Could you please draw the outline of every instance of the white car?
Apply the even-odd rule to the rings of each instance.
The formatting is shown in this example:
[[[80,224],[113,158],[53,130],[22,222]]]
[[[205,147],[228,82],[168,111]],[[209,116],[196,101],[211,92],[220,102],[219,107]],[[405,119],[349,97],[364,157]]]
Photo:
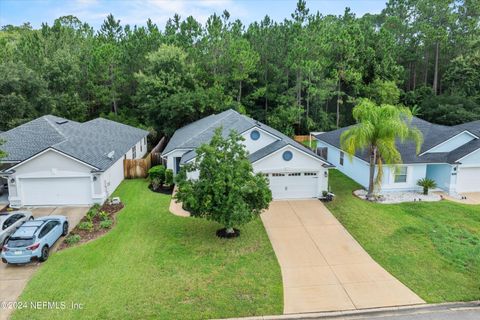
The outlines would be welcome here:
[[[34,219],[30,211],[14,211],[10,213],[0,213],[0,245],[4,245],[10,236],[26,221]]]

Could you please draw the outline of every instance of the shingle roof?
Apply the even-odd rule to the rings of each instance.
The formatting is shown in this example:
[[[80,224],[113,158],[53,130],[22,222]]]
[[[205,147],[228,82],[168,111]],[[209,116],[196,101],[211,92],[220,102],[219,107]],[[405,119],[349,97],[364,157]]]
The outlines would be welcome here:
[[[0,134],[0,138],[6,142],[0,148],[7,152],[7,157],[2,159],[4,161],[21,162],[48,148],[52,148],[88,164],[101,171],[107,169],[143,138],[148,135],[148,131],[143,130],[105,119],[99,118],[84,123],[80,123],[51,115],[45,115],[8,131]],[[114,155],[111,160],[107,155],[114,150]]]
[[[416,128],[422,132],[424,140],[421,150],[420,155],[417,155],[415,143],[410,141],[401,142],[397,140],[397,147],[402,157],[403,163],[454,163],[463,156],[475,150],[474,148],[480,148],[480,140],[476,139],[456,149],[449,152],[425,153],[427,151],[436,146],[465,131],[467,131],[477,136],[480,136],[480,121],[477,121],[455,126],[446,126],[433,124],[419,118],[415,117],[411,121],[411,126]],[[344,128],[316,135],[317,139],[341,149],[340,142],[340,138],[342,133],[353,126],[349,126]],[[366,149],[358,152],[356,156],[366,161],[369,161],[369,155]]]
[[[239,113],[231,109],[221,113],[212,115],[199,120],[177,130],[172,137],[163,152],[163,156],[176,149],[188,149],[193,150],[201,145],[210,141],[214,134],[215,128],[222,127],[222,135],[226,137],[232,130],[241,133],[254,127],[259,128],[281,139],[253,153],[249,158],[252,162],[257,160],[269,153],[273,152],[286,145],[291,145],[325,162],[330,165],[326,160],[322,158],[308,148],[297,142],[280,132],[260,122]],[[188,152],[180,159],[182,164],[196,157],[195,152]]]
[[[259,160],[272,153],[282,148],[287,145],[288,145],[285,141],[281,140],[278,140],[260,149],[253,153],[249,156],[249,159],[252,163]]]

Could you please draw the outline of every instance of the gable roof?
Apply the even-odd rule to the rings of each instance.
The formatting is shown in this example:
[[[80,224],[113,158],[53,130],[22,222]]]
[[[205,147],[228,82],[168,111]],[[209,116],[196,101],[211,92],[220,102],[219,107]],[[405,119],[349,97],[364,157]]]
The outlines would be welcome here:
[[[46,115],[7,131],[0,134],[0,138],[6,142],[0,147],[8,156],[1,161],[22,162],[49,148],[53,149],[86,163],[102,171],[110,167],[141,139],[148,135],[148,131],[143,130],[102,118],[98,118],[87,122],[81,123],[50,115]],[[114,155],[111,160],[107,155],[114,150]]]
[[[480,147],[480,139],[475,139],[449,152],[428,152],[429,150],[454,137],[465,131],[477,137],[480,137],[480,121],[476,121],[455,126],[446,126],[434,124],[421,119],[417,117],[413,117],[410,127],[416,127],[423,135],[424,141],[419,155],[416,154],[416,147],[414,142],[410,141],[401,142],[397,140],[397,147],[402,157],[403,163],[456,163],[462,157]],[[316,138],[340,149],[340,138],[342,133],[353,126],[349,126],[332,131],[316,135]],[[369,160],[369,155],[367,150],[358,151],[355,156],[368,162]]]
[[[331,166],[333,166],[308,148],[297,142],[280,132],[260,122],[241,114],[234,110],[230,109],[221,113],[208,116],[179,129],[176,130],[163,152],[164,156],[175,150],[193,150],[183,155],[180,163],[183,164],[195,158],[196,154],[194,150],[201,145],[210,141],[214,134],[216,128],[222,127],[222,134],[225,138],[233,129],[240,134],[252,128],[258,128],[278,138],[278,140],[257,151],[250,155],[250,160],[253,162],[287,145],[291,145]]]

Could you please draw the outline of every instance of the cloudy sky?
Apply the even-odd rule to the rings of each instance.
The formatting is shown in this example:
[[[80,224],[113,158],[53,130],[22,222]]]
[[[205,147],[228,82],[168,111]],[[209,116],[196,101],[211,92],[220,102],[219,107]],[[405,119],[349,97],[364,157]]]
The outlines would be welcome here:
[[[169,17],[177,13],[184,18],[191,15],[203,24],[211,13],[221,13],[225,8],[229,11],[233,19],[241,19],[245,24],[261,20],[266,14],[278,21],[289,18],[296,6],[296,0],[170,0],[58,0],[0,0],[0,25],[12,24],[19,25],[25,22],[29,22],[35,27],[39,27],[43,21],[50,24],[54,19],[64,15],[74,15],[98,29],[106,16],[111,13],[124,24],[137,25],[143,25],[149,17],[162,28]],[[307,0],[307,5],[312,13],[318,11],[323,14],[333,14],[338,15],[344,12],[345,7],[350,7],[354,13],[360,16],[366,13],[379,13],[385,6],[385,0]]]

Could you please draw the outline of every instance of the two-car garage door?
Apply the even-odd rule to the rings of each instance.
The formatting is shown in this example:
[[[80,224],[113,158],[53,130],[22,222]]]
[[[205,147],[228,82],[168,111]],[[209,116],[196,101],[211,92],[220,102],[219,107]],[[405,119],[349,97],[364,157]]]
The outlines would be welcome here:
[[[91,181],[89,177],[71,177],[59,178],[24,178],[20,179],[21,186],[22,201],[23,205],[28,205],[32,206],[39,205],[83,205],[92,203],[92,198]]]
[[[460,167],[457,176],[456,190],[458,193],[465,192],[480,192],[480,167]]]
[[[318,197],[318,172],[292,172],[290,173],[269,173],[268,177],[270,184],[270,188],[274,199],[290,199],[313,198]]]

